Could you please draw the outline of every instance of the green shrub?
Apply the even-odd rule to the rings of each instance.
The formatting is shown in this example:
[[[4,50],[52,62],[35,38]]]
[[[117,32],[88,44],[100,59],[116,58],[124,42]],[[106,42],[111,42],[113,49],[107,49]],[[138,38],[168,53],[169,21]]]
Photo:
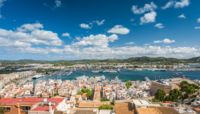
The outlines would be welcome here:
[[[99,110],[112,110],[114,108],[110,105],[101,105],[99,108]]]

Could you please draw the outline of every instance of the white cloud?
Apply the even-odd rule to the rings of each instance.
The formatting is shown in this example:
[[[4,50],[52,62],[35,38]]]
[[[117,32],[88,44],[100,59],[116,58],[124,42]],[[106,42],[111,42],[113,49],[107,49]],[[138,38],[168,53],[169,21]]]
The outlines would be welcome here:
[[[167,9],[173,7],[175,3],[175,1],[171,0],[165,4],[162,8],[163,9]]]
[[[165,47],[157,46],[150,46],[152,45],[144,46],[135,46],[135,45],[111,47],[109,46],[109,42],[113,42],[117,40],[116,36],[114,36],[111,38],[111,36],[108,36],[101,34],[97,35],[92,35],[85,37],[82,38],[78,41],[70,45],[65,46],[64,50],[64,54],[65,53],[73,57],[73,58],[82,59],[101,59],[114,58],[118,58],[123,59],[121,58],[138,57],[143,56],[158,57],[162,56],[163,57],[170,57],[183,58],[187,58],[196,56],[200,55],[200,50],[199,48],[187,47],[177,47],[163,46]],[[109,38],[113,39],[114,40],[108,40]]]
[[[144,16],[140,18],[140,24],[151,23],[155,22],[156,20],[157,13],[155,11],[151,11],[151,12],[144,14]]]
[[[182,14],[178,16],[178,18],[185,19],[186,19],[186,16],[183,14]]]
[[[168,44],[175,43],[175,40],[169,39],[170,38],[166,38],[162,40],[157,40],[153,42],[157,44],[159,43],[161,43]]]
[[[55,6],[56,8],[61,7],[62,3],[61,0],[55,0]]]
[[[89,24],[83,23],[81,23],[80,26],[81,28],[86,29],[91,29],[92,28]]]
[[[152,45],[144,46],[139,46],[133,45],[121,46],[113,47],[109,46],[109,43],[117,40],[117,36],[108,36],[101,34],[97,34],[99,35],[92,35],[81,38],[79,41],[75,42],[70,45],[66,45],[64,49],[64,53],[74,58],[81,59],[103,59],[114,58],[118,58],[123,59],[121,58],[138,57],[142,56],[159,57],[169,57],[182,58],[186,58],[195,57],[200,55],[200,50],[199,48],[189,47],[180,47],[160,46],[150,46]],[[168,43],[172,42],[174,42],[176,41],[168,40],[164,40],[162,41]]]
[[[145,14],[141,17],[140,18],[140,24],[151,23],[155,22],[156,20],[156,18],[157,14],[155,10],[157,9],[157,5],[153,2],[149,3],[151,4],[145,4],[144,7],[138,8],[138,6],[134,5],[132,7],[132,9],[131,9],[134,14]]]
[[[43,25],[39,23],[34,23],[32,24],[25,24],[19,27],[15,30],[11,30],[1,29],[0,27],[0,47],[14,48],[23,52],[26,51],[24,52],[32,53],[31,51],[33,51],[33,53],[38,52],[41,52],[38,50],[46,50],[44,49],[45,48],[61,46],[62,44],[62,42],[58,36],[57,33],[55,33],[51,31],[45,30],[43,29]],[[42,48],[39,47],[43,46],[44,48]]]
[[[130,31],[128,28],[124,27],[121,25],[115,25],[115,26],[107,31],[108,33],[119,34],[124,35],[129,33]]]
[[[152,45],[144,46],[129,45],[121,46],[111,46],[110,44],[118,40],[118,36],[114,34],[110,35],[101,34],[85,36],[86,37],[79,37],[79,39],[67,45],[64,45],[56,33],[43,29],[43,25],[39,27],[37,23],[33,24],[25,24],[19,27],[15,30],[0,29],[0,45],[1,49],[9,49],[14,51],[17,53],[24,53],[22,54],[33,53],[44,58],[55,54],[55,56],[59,58],[59,56],[66,57],[63,59],[99,59],[118,58],[123,59],[121,58],[138,57],[142,56],[159,57],[161,56],[164,57],[189,58],[192,57],[200,56],[200,48],[188,47],[176,47]],[[161,41],[168,44],[175,42],[175,40],[165,39]],[[134,44],[132,41],[126,44]],[[45,54],[47,55],[40,55]]]
[[[188,6],[189,6],[190,2],[190,0],[181,0],[175,3],[175,8],[182,8]]]
[[[88,23],[81,23],[80,26],[81,28],[86,29],[92,29],[92,28],[94,25],[101,26],[105,23],[105,19],[101,20],[95,20],[87,24]]]
[[[198,18],[197,21],[197,23],[200,23],[200,18]]]
[[[72,58],[85,59],[101,59],[116,58],[120,59],[124,58],[135,57],[147,56],[152,57],[167,57],[182,58],[186,58],[195,57],[200,55],[200,50],[199,48],[187,47],[179,47],[161,46],[150,46],[152,45],[146,46],[135,46],[131,45],[129,46],[110,47],[103,47],[105,48],[99,47],[91,47],[79,48],[75,48],[70,46],[66,46],[64,52],[69,55],[71,55],[74,57]]]
[[[155,27],[159,29],[162,29],[166,27],[161,23],[157,23],[156,25],[155,23]]]
[[[40,23],[34,23],[32,24],[24,24],[18,28],[17,27],[17,31],[25,32],[28,31],[33,31],[38,29],[42,29],[43,27],[44,26]]]
[[[137,7],[139,6],[133,5],[132,8],[132,12],[135,14],[142,14],[147,12],[154,11],[157,7],[155,3],[153,2],[149,3],[151,4],[145,4],[144,7],[140,8]]]
[[[169,57],[186,58],[200,56],[200,48],[188,47],[180,47],[160,46],[156,45],[155,47],[150,45],[146,46],[141,46],[131,45],[135,42],[131,42],[125,43],[128,45],[122,46],[110,46],[110,44],[118,40],[118,36],[114,34],[110,35],[101,34],[85,36],[86,37],[79,37],[79,39],[67,45],[64,45],[56,33],[48,30],[45,30],[43,25],[40,23],[34,23],[32,24],[26,24],[22,25],[15,30],[9,30],[0,28],[0,45],[1,49],[11,50],[17,53],[21,53],[25,54],[30,53],[38,54],[43,57],[44,56],[40,54],[46,54],[44,57],[48,56],[50,54],[56,54],[56,56],[60,55],[67,58],[64,59],[101,59],[114,58],[118,58],[123,59],[121,58],[136,57],[143,56],[158,57],[162,56],[163,57]],[[173,43],[176,41],[169,39],[165,39],[154,43],[163,43],[168,44]]]
[[[196,30],[200,30],[200,26],[197,26],[193,28]]]
[[[118,36],[114,34],[109,36],[107,36],[103,34],[100,34],[96,35],[92,35],[85,37],[83,37],[80,41],[73,44],[73,46],[78,47],[91,46],[100,47],[104,47],[102,48],[108,47],[108,43],[111,42],[113,42],[118,39]]]
[[[163,9],[167,9],[172,7],[177,8],[182,8],[186,7],[190,5],[190,0],[171,0],[167,2],[162,8]]]
[[[93,21],[99,26],[100,26],[104,24],[105,20],[104,19],[103,20],[99,20]]]
[[[70,37],[70,33],[66,32],[61,35],[64,37]]]

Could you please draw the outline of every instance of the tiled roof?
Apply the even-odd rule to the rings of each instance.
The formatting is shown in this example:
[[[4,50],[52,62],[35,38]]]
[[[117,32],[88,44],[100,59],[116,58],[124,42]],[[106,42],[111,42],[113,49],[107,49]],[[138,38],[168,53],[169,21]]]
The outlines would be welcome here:
[[[17,103],[22,104],[31,105],[35,104],[39,102],[41,102],[45,99],[43,98],[1,98],[0,101],[0,105],[16,105]],[[64,99],[62,98],[49,98],[48,101],[53,102],[60,102]]]
[[[132,105],[129,103],[116,103],[114,107],[115,113],[118,114],[134,114],[134,110]]]
[[[43,100],[42,98],[1,98],[0,100],[0,104],[3,105],[14,105],[18,103],[23,104],[34,104]]]
[[[97,114],[97,113],[91,110],[78,110],[74,113],[77,114]]]
[[[179,114],[175,109],[166,107],[152,107],[150,108],[137,108],[137,110],[138,114]]]
[[[193,108],[196,112],[200,113],[200,107],[196,107],[194,108]]]
[[[54,105],[51,106],[52,110],[56,109],[57,105],[62,101],[63,101],[63,98],[52,98],[47,100],[49,101],[47,102],[50,102]],[[36,111],[49,111],[49,106],[47,105],[41,105],[39,104],[38,106],[31,110]]]
[[[82,108],[95,108],[96,106],[96,108],[102,105],[104,103],[92,101],[93,102],[87,102],[83,101],[79,103],[79,107]]]

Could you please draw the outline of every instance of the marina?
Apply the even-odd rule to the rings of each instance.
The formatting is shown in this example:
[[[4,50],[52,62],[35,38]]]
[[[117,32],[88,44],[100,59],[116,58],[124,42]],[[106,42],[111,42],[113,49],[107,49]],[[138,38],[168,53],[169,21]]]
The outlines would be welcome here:
[[[146,80],[146,77],[148,77],[148,79],[153,80],[164,79],[176,77],[185,77],[191,79],[200,79],[200,71],[183,71],[179,72],[175,71],[149,71],[143,70],[139,71],[129,70],[122,70],[115,72],[104,72],[98,71],[98,72],[91,70],[78,70],[74,71],[69,71],[65,73],[54,73],[53,75],[41,77],[40,79],[44,80],[48,79],[52,79],[69,80],[73,80],[77,78],[78,77],[83,76],[94,77],[101,76],[105,76],[106,79],[110,80],[115,78],[116,77],[123,81],[130,80],[134,81],[137,80]]]

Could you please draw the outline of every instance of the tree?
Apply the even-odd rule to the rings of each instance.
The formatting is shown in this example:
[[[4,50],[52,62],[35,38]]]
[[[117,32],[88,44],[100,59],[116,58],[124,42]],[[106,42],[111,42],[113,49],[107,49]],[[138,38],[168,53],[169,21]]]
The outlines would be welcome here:
[[[165,100],[176,102],[179,100],[180,100],[182,94],[180,90],[176,89],[174,89],[170,91],[168,96],[167,96]]]
[[[110,101],[110,100],[104,97],[102,98],[101,99],[102,102],[106,101]]]
[[[182,81],[180,84],[180,90],[176,89],[170,90],[169,94],[166,96],[165,97],[165,93],[164,91],[159,89],[155,94],[154,100],[157,101],[167,101],[165,100],[169,101],[178,102],[179,100],[183,100],[188,98],[192,98],[196,96],[197,91],[199,90],[199,86],[194,84],[191,84],[186,81]]]
[[[159,88],[155,94],[155,99],[159,101],[164,101],[165,99],[165,97],[166,93],[162,90],[160,89]]]
[[[126,81],[126,83],[125,84],[127,89],[128,89],[132,86],[132,82],[130,81]]]
[[[114,108],[110,105],[104,104],[105,105],[101,105],[99,108],[99,110],[112,110]]]
[[[90,98],[92,97],[93,93],[92,89],[87,88],[83,88],[77,93],[81,95],[85,93],[86,93],[87,97]]]
[[[190,84],[186,81],[182,81],[180,84],[181,89],[180,89],[182,93],[183,97],[182,98],[184,99],[189,97],[190,96],[194,95],[194,93],[195,93],[199,90],[199,86],[198,86],[194,84]]]
[[[186,81],[182,81],[180,84],[180,86],[181,88],[188,85],[189,83]]]

